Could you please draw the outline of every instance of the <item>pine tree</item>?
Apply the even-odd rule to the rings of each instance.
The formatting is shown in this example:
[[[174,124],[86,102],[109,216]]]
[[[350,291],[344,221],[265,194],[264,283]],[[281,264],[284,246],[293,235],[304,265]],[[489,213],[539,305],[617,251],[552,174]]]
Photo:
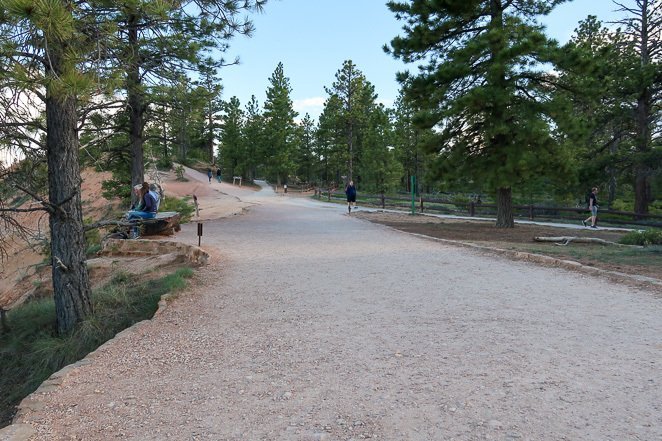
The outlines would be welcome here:
[[[223,107],[224,112],[221,130],[219,153],[220,162],[223,175],[230,177],[244,175],[241,166],[244,161],[243,142],[242,138],[243,120],[243,113],[240,107],[241,105],[237,97],[232,97]]]
[[[649,210],[649,203],[654,200],[651,184],[652,176],[659,173],[662,160],[661,138],[659,129],[662,121],[660,106],[662,99],[662,2],[654,0],[631,0],[627,2],[618,3],[620,10],[627,13],[628,17],[621,21],[624,26],[625,39],[624,58],[629,61],[630,72],[631,94],[634,104],[633,108],[635,129],[632,135],[634,147],[633,158],[633,168],[635,196],[634,212],[641,214],[647,214]]]
[[[292,101],[290,97],[291,90],[289,79],[285,76],[283,64],[279,63],[269,80],[270,85],[267,90],[263,116],[265,121],[264,132],[264,140],[267,150],[266,162],[268,178],[274,179],[279,186],[287,181],[288,176],[295,171],[294,159],[295,135],[296,129],[294,119],[298,114],[293,109]]]
[[[374,104],[377,97],[374,91],[374,87],[368,82],[364,75],[351,60],[346,60],[340,70],[336,73],[334,82],[330,88],[324,88],[330,96],[335,96],[340,103],[339,113],[335,116],[343,125],[346,146],[347,174],[347,181],[354,180],[355,169],[361,153],[360,139],[361,131],[365,126],[368,114]]]
[[[244,145],[245,158],[244,159],[244,167],[247,173],[246,177],[250,182],[254,181],[259,174],[263,172],[265,162],[264,133],[264,119],[260,111],[260,107],[256,97],[253,94],[245,107],[245,121],[242,134],[242,141]]]
[[[4,3],[0,19],[0,34],[6,37],[0,49],[0,65],[4,66],[0,73],[4,84],[10,83],[27,96],[41,98],[45,112],[45,147],[48,170],[48,200],[44,199],[24,187],[20,187],[39,200],[48,213],[51,238],[50,245],[57,331],[60,335],[68,333],[91,312],[89,276],[85,262],[85,241],[81,206],[78,125],[78,112],[81,102],[85,101],[94,83],[94,74],[84,62],[93,48],[88,45],[94,35],[99,39],[100,31],[90,10],[95,4],[87,2],[84,7],[74,7],[73,2],[63,0],[37,3],[23,0],[17,0]],[[25,148],[33,148],[40,143],[32,144],[29,139],[23,139]],[[3,125],[14,121],[2,121]]]
[[[617,184],[628,169],[630,146],[626,139],[634,124],[626,105],[628,98],[623,86],[628,69],[619,54],[622,34],[603,27],[594,15],[579,23],[570,42],[564,46],[559,56],[557,85],[553,95],[556,108],[555,118],[559,129],[559,142],[567,144],[574,157],[572,161],[576,168],[579,184],[573,193],[584,195],[589,188],[607,182],[608,192],[607,201],[610,206],[616,195]],[[567,184],[573,186],[575,179],[567,179]]]
[[[402,165],[404,170],[404,186],[410,191],[411,179],[412,175],[416,177],[416,193],[418,194],[420,189],[426,182],[425,177],[429,164],[433,163],[434,159],[432,154],[423,152],[423,147],[433,135],[432,129],[422,129],[414,124],[415,109],[407,99],[405,95],[401,92],[396,100],[393,115],[393,144],[395,153],[398,160]]]
[[[540,64],[551,60],[550,51],[555,45],[545,37],[541,26],[534,21],[538,15],[547,13],[562,0],[471,0],[459,2],[440,2],[432,0],[413,0],[408,2],[390,1],[388,6],[397,18],[405,20],[404,36],[393,38],[388,52],[408,63],[419,61],[426,63],[417,74],[400,74],[399,78],[412,102],[421,109],[417,118],[422,127],[440,131],[432,147],[441,157],[439,173],[447,179],[469,177],[497,191],[497,227],[514,227],[512,187],[565,166],[559,158],[551,135],[544,74]]]
[[[317,166],[317,162],[315,156],[316,147],[315,138],[315,134],[316,130],[314,121],[307,112],[297,129],[296,135],[297,139],[296,145],[297,149],[295,160],[297,169],[296,172],[298,179],[309,184],[315,180],[315,173]]]

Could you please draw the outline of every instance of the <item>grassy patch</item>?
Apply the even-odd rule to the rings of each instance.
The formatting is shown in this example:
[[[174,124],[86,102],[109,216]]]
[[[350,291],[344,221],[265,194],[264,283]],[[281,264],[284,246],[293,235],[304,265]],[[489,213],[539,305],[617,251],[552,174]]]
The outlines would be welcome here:
[[[53,299],[42,299],[27,303],[10,311],[7,315],[8,332],[0,333],[0,391],[0,427],[9,424],[15,407],[21,400],[32,392],[53,373],[65,366],[81,359],[122,330],[138,322],[153,316],[162,295],[176,292],[186,286],[186,279],[193,275],[193,269],[183,268],[160,279],[144,281],[123,273],[117,275],[107,284],[93,293],[92,298],[94,313],[83,321],[69,336],[57,336],[55,332],[55,309]]]
[[[572,260],[591,266],[600,266],[600,264],[607,264],[611,266],[615,266],[648,268],[652,269],[656,268],[662,268],[662,246],[653,246],[642,248],[637,248],[584,244],[573,244],[566,246],[558,246],[553,244],[545,245],[536,245],[516,244],[507,247],[513,249],[551,256],[563,259]]]

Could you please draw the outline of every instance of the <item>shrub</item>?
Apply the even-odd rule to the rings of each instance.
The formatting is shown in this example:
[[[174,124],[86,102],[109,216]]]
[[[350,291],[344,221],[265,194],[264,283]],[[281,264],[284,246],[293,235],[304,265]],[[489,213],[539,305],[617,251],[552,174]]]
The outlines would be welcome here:
[[[184,176],[185,170],[183,166],[182,165],[178,165],[175,169],[175,171],[177,178],[178,181],[187,181],[187,180]]]
[[[633,231],[629,232],[621,238],[619,242],[623,244],[630,245],[650,246],[651,245],[662,245],[662,230],[656,229],[647,229],[649,230],[637,231]]]
[[[181,223],[185,223],[190,221],[193,214],[196,208],[190,203],[190,197],[182,198],[170,197],[166,197],[162,202],[159,207],[160,212],[172,211],[176,211],[180,213],[181,219]]]

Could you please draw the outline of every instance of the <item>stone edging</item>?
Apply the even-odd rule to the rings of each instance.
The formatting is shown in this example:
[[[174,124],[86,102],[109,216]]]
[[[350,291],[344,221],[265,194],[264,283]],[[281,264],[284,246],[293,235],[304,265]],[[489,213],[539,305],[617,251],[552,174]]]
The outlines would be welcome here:
[[[138,322],[130,327],[123,330],[78,361],[65,367],[54,373],[46,380],[32,393],[22,400],[17,407],[17,412],[12,421],[17,421],[25,409],[39,410],[44,407],[38,396],[55,390],[60,386],[67,375],[79,367],[91,364],[96,356],[106,347],[125,335],[148,323],[166,310],[169,301],[175,296],[171,293],[163,294],[158,303],[158,307],[152,318]],[[12,422],[9,426],[0,429],[0,441],[27,441],[37,433],[29,424]],[[208,262],[209,254],[197,246],[187,245],[175,242],[162,241],[175,244],[177,249],[184,247],[188,248],[185,256],[193,263],[203,265]],[[134,243],[134,245],[123,245],[130,247],[137,246],[138,242],[145,243],[152,243],[158,248],[164,245],[158,241],[133,241],[112,239],[112,241],[120,242],[119,246],[123,247],[121,243]],[[118,247],[114,247],[114,251],[118,251]],[[119,245],[114,242],[110,245]]]

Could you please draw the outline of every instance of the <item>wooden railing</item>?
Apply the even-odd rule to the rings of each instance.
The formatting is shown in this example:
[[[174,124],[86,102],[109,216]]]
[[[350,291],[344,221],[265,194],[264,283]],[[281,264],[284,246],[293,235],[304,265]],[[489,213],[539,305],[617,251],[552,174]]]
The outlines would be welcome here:
[[[495,216],[497,205],[473,202],[461,202],[438,198],[416,197],[416,210],[421,213],[439,213],[463,216]],[[545,206],[531,205],[514,205],[515,216],[519,218],[526,218],[530,220],[555,219],[577,219],[573,216],[563,216],[563,213],[575,213],[584,217],[589,215],[588,208]],[[601,209],[598,215],[600,221],[612,224],[620,224],[662,227],[662,215],[654,214],[641,214],[623,211]],[[399,209],[406,211],[411,211],[411,197],[399,196],[388,196],[383,194],[371,195],[360,194],[358,203],[375,207]],[[315,189],[315,195],[316,199],[337,200],[346,200],[345,194],[332,189]]]

